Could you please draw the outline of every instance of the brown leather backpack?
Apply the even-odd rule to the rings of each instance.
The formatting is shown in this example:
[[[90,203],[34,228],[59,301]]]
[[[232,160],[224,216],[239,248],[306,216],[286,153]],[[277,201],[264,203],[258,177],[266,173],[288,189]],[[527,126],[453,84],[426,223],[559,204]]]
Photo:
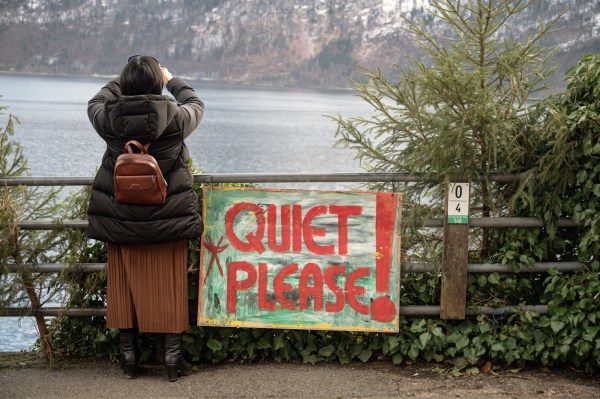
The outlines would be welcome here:
[[[125,144],[124,153],[117,158],[114,171],[114,189],[116,201],[123,204],[144,205],[159,205],[164,203],[166,199],[167,184],[155,158],[147,153],[150,143],[144,145],[139,142],[134,140],[130,140]],[[132,146],[138,147],[139,153],[133,152]]]

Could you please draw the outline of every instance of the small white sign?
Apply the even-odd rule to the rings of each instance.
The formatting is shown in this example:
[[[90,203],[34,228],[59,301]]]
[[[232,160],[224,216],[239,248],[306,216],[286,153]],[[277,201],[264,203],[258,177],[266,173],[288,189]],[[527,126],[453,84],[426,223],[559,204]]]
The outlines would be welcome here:
[[[469,200],[470,188],[469,183],[451,183],[450,186],[448,196],[448,206],[447,213],[448,217],[447,222],[451,224],[468,224],[469,206]]]

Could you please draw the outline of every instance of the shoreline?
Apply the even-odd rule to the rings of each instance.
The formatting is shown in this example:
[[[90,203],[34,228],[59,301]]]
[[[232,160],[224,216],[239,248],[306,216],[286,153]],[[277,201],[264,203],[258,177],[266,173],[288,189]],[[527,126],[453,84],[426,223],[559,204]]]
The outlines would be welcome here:
[[[330,92],[334,93],[353,92],[354,90],[350,87],[309,87],[283,86],[254,83],[248,83],[240,81],[230,81],[216,80],[205,78],[194,78],[190,76],[180,75],[174,75],[188,81],[212,87],[219,87],[254,90],[285,91],[322,92]],[[0,75],[10,76],[33,77],[63,78],[78,79],[113,79],[119,75],[116,74],[100,74],[84,75],[59,73],[37,72],[15,71],[0,70]]]

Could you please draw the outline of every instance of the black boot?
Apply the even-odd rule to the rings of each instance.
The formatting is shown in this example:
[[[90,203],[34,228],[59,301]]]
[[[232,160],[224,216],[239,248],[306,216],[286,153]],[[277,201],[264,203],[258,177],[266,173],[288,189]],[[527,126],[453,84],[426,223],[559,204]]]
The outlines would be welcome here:
[[[186,376],[192,374],[192,365],[185,360],[181,352],[181,334],[173,334],[169,333],[165,335],[165,365],[166,367],[168,380],[172,382],[177,381],[179,376]]]
[[[121,367],[126,377],[132,379],[137,377],[138,357],[136,348],[137,342],[137,334],[138,330],[135,328],[130,329],[119,329],[120,351],[121,356],[120,361]]]

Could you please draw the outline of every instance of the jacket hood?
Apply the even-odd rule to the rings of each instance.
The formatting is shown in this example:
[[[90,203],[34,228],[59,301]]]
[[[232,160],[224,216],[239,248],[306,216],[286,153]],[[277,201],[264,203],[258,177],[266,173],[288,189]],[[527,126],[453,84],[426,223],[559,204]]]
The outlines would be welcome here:
[[[158,95],[138,95],[134,96],[120,96],[113,102],[107,104],[107,109],[111,126],[116,136],[123,138],[124,140],[135,139],[145,143],[156,139],[161,136],[174,117],[177,107],[175,100],[166,96]]]

